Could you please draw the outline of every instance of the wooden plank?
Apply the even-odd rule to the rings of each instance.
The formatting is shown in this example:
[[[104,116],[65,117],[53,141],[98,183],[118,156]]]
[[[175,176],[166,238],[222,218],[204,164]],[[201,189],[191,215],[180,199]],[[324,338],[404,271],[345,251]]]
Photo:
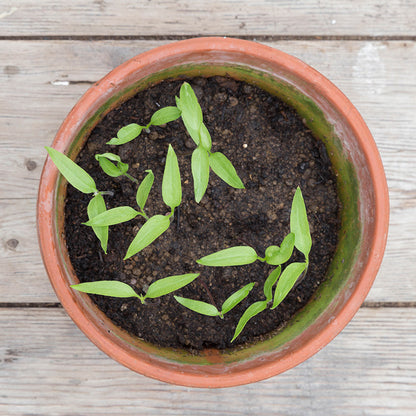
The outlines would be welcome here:
[[[88,86],[120,63],[138,53],[166,42],[124,41],[71,42],[67,41],[2,41],[0,45],[2,60],[6,65],[0,73],[2,92],[0,99],[2,126],[0,133],[0,198],[2,202],[2,216],[0,265],[7,279],[0,279],[0,301],[43,302],[55,301],[55,297],[49,286],[38,253],[34,219],[38,181],[45,154],[43,147],[50,144],[59,125],[71,107]],[[414,301],[416,265],[409,253],[416,251],[415,193],[416,173],[413,166],[416,155],[416,144],[413,137],[416,126],[414,111],[416,100],[416,42],[279,41],[268,44],[303,59],[327,76],[347,94],[363,115],[373,133],[385,165],[391,196],[391,227],[385,259],[375,284],[369,296],[368,301]],[[14,238],[20,242],[14,252],[6,242]],[[35,285],[37,289],[29,294],[26,289]],[[398,276],[398,263],[403,271]]]
[[[197,389],[173,386],[143,377],[128,370],[107,357],[85,338],[63,311],[58,309],[0,309],[0,414],[11,416],[20,415],[162,415],[254,415],[275,414],[291,416],[298,415],[391,415],[412,416],[416,407],[416,309],[382,309],[362,309],[351,323],[334,341],[313,357],[296,368],[265,381],[246,386],[215,390]]]
[[[288,36],[307,35],[392,35],[399,36],[416,34],[416,15],[414,5],[411,1],[394,0],[381,2],[376,0],[361,2],[357,0],[339,3],[335,0],[320,1],[314,0],[299,2],[286,1],[250,0],[184,0],[180,1],[168,0],[139,1],[131,0],[120,0],[116,2],[101,0],[72,0],[70,4],[56,0],[21,0],[17,2],[7,2],[0,6],[1,35],[6,36],[85,35],[103,35],[107,36],[122,35],[150,36],[161,35],[190,35],[194,36],[221,35],[235,36],[254,35],[281,35]]]

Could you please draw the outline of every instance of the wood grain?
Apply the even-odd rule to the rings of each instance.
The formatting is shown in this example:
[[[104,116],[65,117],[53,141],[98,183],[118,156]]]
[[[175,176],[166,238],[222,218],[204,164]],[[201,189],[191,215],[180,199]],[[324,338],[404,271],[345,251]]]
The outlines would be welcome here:
[[[2,126],[0,133],[0,203],[2,214],[0,221],[0,266],[8,278],[0,280],[0,302],[52,302],[56,300],[45,274],[38,251],[35,222],[35,201],[41,169],[45,156],[44,146],[50,144],[63,118],[89,85],[103,76],[117,65],[138,53],[167,42],[153,41],[99,41],[90,43],[69,41],[2,41],[0,51],[4,65],[0,73],[1,94],[0,99]],[[372,131],[384,162],[389,185],[391,204],[391,221],[389,239],[384,262],[368,301],[414,301],[416,290],[416,266],[409,253],[416,252],[416,224],[414,217],[416,210],[416,174],[413,167],[416,154],[416,144],[414,140],[416,97],[416,42],[286,41],[281,41],[268,44],[305,60],[328,77],[346,93],[362,114]],[[20,244],[13,250],[8,242],[14,238]],[[26,290],[35,286],[37,290]]]
[[[416,35],[416,14],[413,1],[393,0],[384,3],[377,0],[339,2],[335,0],[286,1],[214,0],[210,1],[202,0],[120,0],[116,2],[103,0],[73,0],[69,3],[56,0],[21,0],[17,2],[4,2],[0,5],[1,35],[10,36],[81,35],[85,36],[98,35],[112,36],[117,35],[141,36],[212,35],[244,36],[269,35],[297,36],[326,35],[365,35],[374,36],[387,35],[391,36]]]
[[[173,386],[149,379],[128,370],[107,357],[85,338],[61,309],[22,309],[0,309],[0,414],[5,415],[180,415],[288,415],[389,415],[412,416],[416,407],[416,311],[407,309],[363,309],[341,334],[318,354],[296,368],[265,381],[246,386],[215,390],[196,389]]]

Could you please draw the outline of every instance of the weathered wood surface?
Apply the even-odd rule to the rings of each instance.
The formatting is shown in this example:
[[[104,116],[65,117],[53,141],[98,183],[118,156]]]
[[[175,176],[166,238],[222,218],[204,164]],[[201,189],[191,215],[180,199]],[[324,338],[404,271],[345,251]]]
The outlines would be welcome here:
[[[368,35],[372,36],[389,35],[401,36],[416,35],[416,13],[413,0],[392,0],[388,2],[373,0],[362,1],[358,0],[340,2],[336,0],[284,1],[256,0],[180,0],[120,0],[116,1],[96,0],[72,0],[68,2],[57,0],[20,0],[1,2],[0,7],[0,21],[1,35],[6,36],[82,35],[86,36],[97,35],[111,36],[118,35],[138,36],[207,35],[249,36],[258,35],[308,36],[313,35]]]
[[[208,390],[171,386],[136,374],[115,363],[88,341],[61,309],[23,309],[0,309],[0,385],[7,387],[0,392],[0,415],[7,415],[191,415],[283,415],[287,416],[330,415],[374,415],[413,416],[416,408],[416,310],[405,308],[362,309],[344,331],[328,346],[309,360],[296,368],[274,378],[248,386],[216,390]]]
[[[413,258],[416,251],[416,176],[414,165],[416,158],[416,71],[416,10],[414,0],[323,1],[317,0],[282,1],[274,0],[179,0],[70,0],[2,0],[0,4],[0,365],[0,415],[225,415],[370,415],[413,416],[416,412],[416,267]],[[299,57],[331,79],[356,105],[372,131],[385,165],[391,200],[390,234],[383,265],[365,304],[347,328],[329,345],[308,361],[282,375],[252,385],[220,390],[201,390],[172,386],[137,375],[105,356],[80,332],[60,307],[42,308],[41,303],[57,302],[44,270],[38,250],[35,217],[37,186],[45,155],[44,146],[50,144],[63,118],[91,84],[128,58],[174,39],[196,35],[224,35],[256,39]],[[38,307],[25,308],[26,302]]]
[[[0,218],[0,268],[8,279],[0,279],[0,302],[52,302],[56,300],[45,273],[38,250],[35,221],[35,202],[40,174],[45,155],[44,146],[50,144],[60,124],[70,109],[93,82],[99,79],[116,66],[134,55],[167,42],[163,41],[55,41],[0,41],[0,54],[1,58],[0,83],[2,90],[0,101],[2,128],[0,132],[1,161],[0,166],[0,206],[2,214]],[[377,42],[345,41],[280,41],[267,44],[299,57],[319,70],[336,84],[356,105],[371,129],[383,159],[388,180],[391,200],[391,224],[388,244],[384,261],[376,282],[368,298],[371,302],[415,302],[416,284],[416,265],[409,253],[416,252],[416,223],[415,219],[416,204],[414,160],[416,156],[416,144],[414,137],[416,126],[415,110],[416,106],[416,42],[403,41]]]

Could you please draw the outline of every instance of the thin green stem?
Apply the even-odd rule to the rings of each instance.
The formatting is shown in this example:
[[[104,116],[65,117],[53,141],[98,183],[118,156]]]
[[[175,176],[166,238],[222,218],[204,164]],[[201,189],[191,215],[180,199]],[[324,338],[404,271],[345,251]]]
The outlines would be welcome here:
[[[265,262],[266,261],[266,257],[262,258],[259,256],[257,256],[257,259],[260,261]]]
[[[139,215],[143,217],[147,220],[149,220],[149,218],[145,212],[141,210],[142,211],[138,212],[138,216]]]
[[[124,176],[125,176],[132,181],[137,184],[139,183],[137,179],[127,173],[125,173]]]
[[[100,191],[99,194],[103,195],[101,196],[105,195],[114,196],[114,192],[112,191]]]

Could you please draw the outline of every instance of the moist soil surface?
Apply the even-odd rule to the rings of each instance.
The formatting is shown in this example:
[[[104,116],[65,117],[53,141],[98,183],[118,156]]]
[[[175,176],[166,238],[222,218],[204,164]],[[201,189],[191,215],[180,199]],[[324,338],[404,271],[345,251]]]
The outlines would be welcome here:
[[[339,204],[336,191],[336,182],[324,145],[312,135],[295,111],[277,98],[256,87],[226,77],[188,79],[196,94],[203,110],[205,124],[212,135],[212,152],[221,151],[231,160],[246,188],[242,190],[231,188],[211,171],[207,193],[199,204],[195,203],[190,161],[194,145],[180,119],[160,127],[152,127],[150,133],[143,132],[137,139],[121,146],[105,145],[120,128],[130,123],[146,124],[154,112],[162,107],[175,104],[175,98],[183,81],[166,81],[138,94],[111,112],[95,127],[76,162],[93,176],[100,191],[111,190],[115,196],[104,196],[108,209],[125,205],[137,208],[135,198],[137,185],[125,177],[112,178],[103,173],[94,157],[96,153],[112,152],[118,154],[130,167],[128,172],[140,181],[144,178],[146,169],[152,169],[156,177],[145,210],[149,216],[169,213],[169,208],[162,202],[161,185],[168,144],[172,144],[178,157],[182,180],[183,198],[169,229],[152,244],[128,260],[123,261],[127,248],[144,221],[140,216],[129,222],[110,227],[108,254],[104,254],[91,228],[80,224],[88,220],[87,207],[90,197],[69,186],[67,194],[65,234],[71,262],[81,282],[101,280],[118,280],[129,284],[139,293],[144,293],[152,282],[167,276],[195,272],[202,273],[195,281],[174,293],[181,296],[212,303],[219,309],[227,297],[251,281],[256,283],[249,296],[222,319],[200,315],[185,308],[176,302],[172,294],[147,300],[144,306],[136,298],[122,299],[100,296],[91,296],[99,308],[117,325],[146,341],[159,345],[197,350],[205,348],[223,348],[258,340],[283,327],[292,316],[306,304],[323,280],[337,244],[339,225]],[[274,267],[260,262],[245,266],[220,268],[199,266],[195,261],[203,256],[232,246],[249,245],[262,257],[267,246],[280,244],[289,231],[289,218],[293,195],[299,184],[306,204],[313,242],[308,273],[275,310],[268,309],[251,319],[237,339],[230,343],[239,319],[249,305],[264,298],[263,283]],[[303,256],[295,250],[291,260],[303,261]]]

